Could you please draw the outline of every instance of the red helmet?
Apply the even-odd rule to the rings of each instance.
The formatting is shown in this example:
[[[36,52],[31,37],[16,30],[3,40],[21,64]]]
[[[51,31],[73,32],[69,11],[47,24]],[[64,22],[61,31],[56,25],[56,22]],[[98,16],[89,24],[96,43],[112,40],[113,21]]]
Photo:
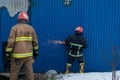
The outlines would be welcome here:
[[[28,21],[28,16],[27,12],[22,11],[22,12],[19,13],[18,18],[18,19],[22,19]]]
[[[82,26],[78,26],[75,30],[76,32],[81,33],[83,32],[83,30]]]

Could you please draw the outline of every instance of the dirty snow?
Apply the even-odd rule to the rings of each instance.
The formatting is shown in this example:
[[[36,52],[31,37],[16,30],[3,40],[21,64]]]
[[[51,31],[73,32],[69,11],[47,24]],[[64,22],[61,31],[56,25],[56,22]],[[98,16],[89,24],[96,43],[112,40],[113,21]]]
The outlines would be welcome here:
[[[82,74],[78,73],[74,73],[63,75],[61,74],[56,76],[57,79],[55,80],[112,80],[112,72],[92,72],[88,73],[84,73]],[[116,77],[117,75],[116,80],[120,80],[120,71],[116,71]]]

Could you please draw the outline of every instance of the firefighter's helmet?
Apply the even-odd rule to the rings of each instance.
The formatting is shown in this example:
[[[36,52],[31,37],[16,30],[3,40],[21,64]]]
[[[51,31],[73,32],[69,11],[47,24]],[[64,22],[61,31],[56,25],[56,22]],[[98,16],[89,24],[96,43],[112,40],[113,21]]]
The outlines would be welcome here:
[[[77,28],[76,26],[75,32],[82,33],[83,31],[83,27],[82,26],[78,26]]]
[[[28,16],[27,12],[23,11],[19,13],[18,18],[19,19],[25,20],[28,21],[29,19],[28,20]]]

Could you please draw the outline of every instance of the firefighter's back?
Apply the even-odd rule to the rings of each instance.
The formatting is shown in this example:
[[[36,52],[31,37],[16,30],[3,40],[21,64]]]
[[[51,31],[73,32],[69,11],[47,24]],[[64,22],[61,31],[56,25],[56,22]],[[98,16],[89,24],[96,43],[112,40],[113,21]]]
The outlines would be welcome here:
[[[13,31],[14,30],[16,34],[15,37],[15,42],[16,40],[14,47],[13,54],[20,54],[29,53],[27,54],[31,53],[31,55],[33,50],[32,41],[32,36],[34,32],[34,30],[31,26],[27,24],[20,23],[16,25],[13,27]],[[14,55],[13,56],[14,58]]]

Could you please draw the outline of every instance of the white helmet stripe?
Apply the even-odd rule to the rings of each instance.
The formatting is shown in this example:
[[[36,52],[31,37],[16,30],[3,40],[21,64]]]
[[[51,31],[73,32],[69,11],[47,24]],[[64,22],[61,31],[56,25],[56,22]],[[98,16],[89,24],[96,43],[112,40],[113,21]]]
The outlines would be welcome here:
[[[27,19],[28,19],[28,17],[24,12],[23,16]]]

